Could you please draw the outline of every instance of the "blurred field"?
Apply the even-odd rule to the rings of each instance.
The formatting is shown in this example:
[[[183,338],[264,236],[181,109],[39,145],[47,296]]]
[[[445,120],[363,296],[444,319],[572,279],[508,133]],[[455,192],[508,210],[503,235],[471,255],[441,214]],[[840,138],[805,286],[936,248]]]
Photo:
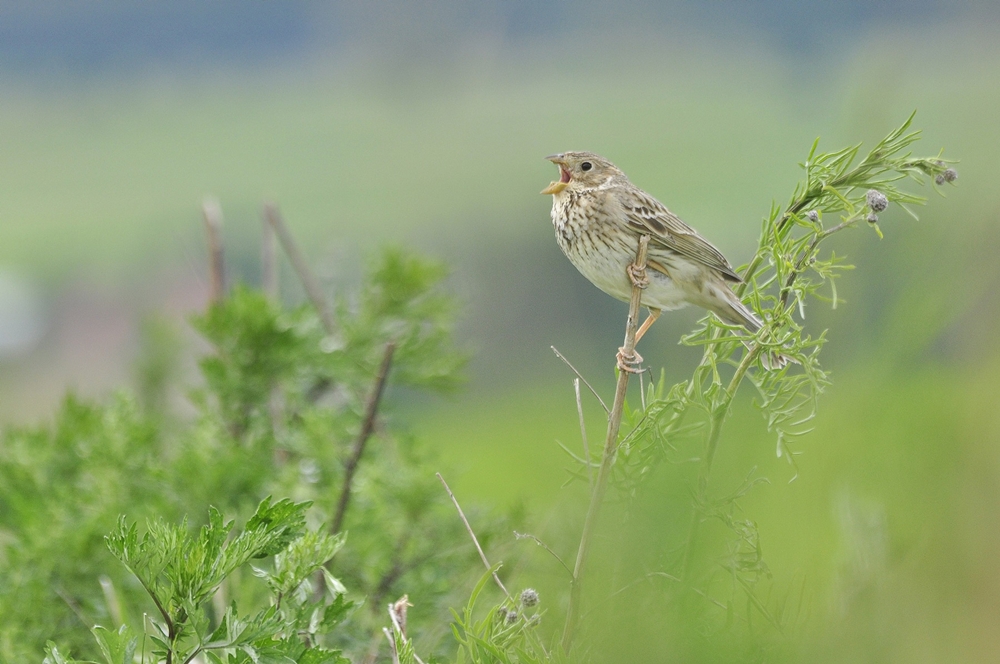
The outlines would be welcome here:
[[[916,126],[926,129],[916,151],[961,158],[959,186],[942,202],[935,195],[916,223],[897,210],[884,215],[884,241],[862,228],[833,246],[858,265],[838,286],[845,303],[832,313],[819,304],[808,315],[817,330],[830,327],[828,361],[835,373],[795,481],[749,402],[728,422],[717,474],[735,480],[754,464],[772,484],[758,489],[746,506],[759,527],[776,588],[803,587],[807,610],[805,652],[779,653],[790,661],[992,661],[1000,581],[995,569],[1000,482],[997,350],[999,163],[1000,54],[987,27],[956,25],[882,33],[845,52],[794,60],[755,45],[689,35],[644,40],[619,33],[585,50],[573,39],[481,54],[443,69],[413,64],[392,72],[318,61],[299,67],[34,86],[7,79],[0,111],[0,265],[39,288],[47,329],[35,348],[0,360],[0,418],[18,421],[43,417],[68,383],[95,394],[127,380],[143,314],[164,309],[177,325],[205,300],[205,264],[198,205],[204,195],[218,196],[227,215],[226,236],[233,274],[256,281],[260,201],[276,200],[330,287],[353,279],[363,253],[384,242],[411,245],[443,257],[454,266],[453,284],[467,306],[461,333],[476,353],[467,392],[425,408],[398,403],[414,431],[443,449],[463,473],[452,482],[459,494],[502,506],[522,502],[556,540],[570,529],[577,488],[563,489],[565,457],[553,441],[580,448],[570,374],[547,349],[554,343],[607,395],[625,309],[582,281],[555,249],[548,220],[549,200],[536,194],[554,176],[545,154],[582,148],[605,154],[739,263],[751,253],[761,215],[792,192],[799,163],[817,134],[826,148],[879,137],[917,108]],[[675,342],[698,314],[680,311],[643,341],[644,358],[679,378],[695,360]],[[608,635],[655,630],[652,618],[627,609],[608,615]],[[635,521],[651,542],[664,516],[653,502]],[[604,436],[596,406],[587,404],[591,446]],[[652,496],[673,491],[666,471],[649,489]],[[555,573],[537,582],[544,595],[561,583]],[[286,273],[285,295],[298,298],[298,287]]]
[[[919,331],[905,318],[897,324],[926,337],[980,297],[983,280],[957,288],[962,271],[912,268],[972,261],[990,270],[975,253],[994,242],[990,217],[997,204],[991,148],[1000,138],[990,119],[997,102],[998,56],[983,45],[988,34],[958,27],[935,37],[943,45],[932,58],[900,62],[894,54],[928,40],[930,35],[898,33],[862,47],[857,55],[798,65],[757,49],[688,37],[633,44],[619,59],[582,55],[562,65],[559,54],[573,47],[572,40],[442,70],[414,64],[400,73],[314,65],[289,73],[281,71],[200,73],[191,77],[96,81],[35,88],[8,82],[0,124],[9,144],[0,161],[5,194],[0,201],[0,263],[43,288],[50,323],[65,311],[57,296],[68,282],[120,304],[120,318],[177,301],[181,310],[204,295],[204,256],[198,205],[205,195],[218,196],[224,206],[230,262],[236,276],[257,279],[258,206],[263,199],[279,201],[294,230],[329,280],[350,279],[363,252],[384,241],[411,244],[443,256],[456,266],[456,286],[469,303],[468,331],[484,367],[511,367],[511,358],[489,350],[498,343],[518,346],[510,378],[539,364],[555,334],[610,346],[604,321],[615,305],[579,281],[551,244],[546,200],[535,193],[553,177],[544,155],[571,147],[604,152],[718,244],[737,263],[750,252],[760,218],[772,201],[788,195],[807,147],[817,134],[828,147],[880,135],[915,109],[926,136],[919,149],[933,154],[942,146],[961,158],[963,194],[923,212],[924,220],[914,224],[897,212],[889,216],[885,243],[852,238],[848,246],[865,245],[861,271],[844,285],[865,291],[851,306],[882,321],[904,284],[917,280]],[[99,370],[87,376],[63,372],[37,396],[50,404],[64,382],[107,388]],[[51,327],[33,361],[37,366],[72,365]],[[660,338],[669,342],[694,319],[681,313],[680,323]],[[119,361],[109,356],[102,363],[116,376],[124,375]],[[135,348],[134,324],[123,337],[124,348]],[[872,332],[871,320],[848,317]],[[295,279],[288,274],[287,289],[295,297]],[[527,316],[534,307],[552,316]]]

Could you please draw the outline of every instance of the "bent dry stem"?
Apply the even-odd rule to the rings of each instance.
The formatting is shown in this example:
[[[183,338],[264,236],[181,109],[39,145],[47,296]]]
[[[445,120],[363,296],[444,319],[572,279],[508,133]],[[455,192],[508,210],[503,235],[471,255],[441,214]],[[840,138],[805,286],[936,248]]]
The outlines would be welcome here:
[[[563,650],[569,653],[579,617],[581,588],[593,531],[607,487],[618,444],[618,436],[630,374],[628,370],[619,369],[614,400],[609,414],[607,435],[596,480],[592,488],[590,501],[584,523],[572,576],[571,589],[562,642]],[[635,357],[635,343],[642,290],[640,283],[644,279],[649,239],[649,235],[641,235],[632,276],[632,290],[624,344],[619,356],[626,359]]]

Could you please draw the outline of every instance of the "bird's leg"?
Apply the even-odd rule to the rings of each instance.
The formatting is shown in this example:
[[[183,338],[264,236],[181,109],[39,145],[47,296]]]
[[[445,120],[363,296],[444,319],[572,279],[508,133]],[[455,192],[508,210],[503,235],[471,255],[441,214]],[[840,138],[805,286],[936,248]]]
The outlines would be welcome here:
[[[652,325],[659,317],[662,312],[658,309],[650,308],[648,317],[639,328],[636,333],[635,339],[635,343],[638,343],[639,341]]]
[[[629,355],[626,356],[625,347],[619,348],[616,358],[617,360],[617,367],[621,370],[629,373],[638,374],[645,370],[639,368],[643,362],[643,358],[639,354],[633,350]]]

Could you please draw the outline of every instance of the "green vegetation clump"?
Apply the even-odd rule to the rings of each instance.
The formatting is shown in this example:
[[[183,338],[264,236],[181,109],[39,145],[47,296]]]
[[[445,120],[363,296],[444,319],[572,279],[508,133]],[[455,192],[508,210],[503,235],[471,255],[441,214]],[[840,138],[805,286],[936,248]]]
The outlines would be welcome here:
[[[296,507],[313,529],[302,538],[270,544],[250,557],[301,558],[297,565],[322,565],[333,555],[303,554],[304,541],[313,537],[310,551],[327,551],[336,540],[335,574],[357,605],[330,644],[364,654],[385,620],[384,604],[406,592],[419,600],[421,616],[446,624],[446,599],[459,600],[457,580],[470,569],[472,546],[433,473],[441,468],[431,452],[394,421],[385,405],[369,409],[377,382],[380,391],[443,392],[460,384],[466,356],[453,342],[454,303],[442,290],[443,266],[391,249],[374,261],[359,291],[337,299],[335,333],[328,335],[310,306],[286,308],[257,291],[239,285],[192,322],[213,349],[200,363],[204,383],[189,394],[195,414],[182,417],[167,410],[163,367],[173,361],[174,341],[154,325],[140,370],[141,400],[121,391],[104,404],[87,403],[70,395],[50,426],[5,430],[0,453],[0,655],[3,661],[32,661],[47,641],[58,642],[58,651],[96,658],[98,647],[87,633],[95,623],[109,627],[98,641],[127,624],[138,634],[154,627],[155,605],[170,599],[193,621],[197,634],[182,633],[187,648],[238,617],[225,607],[237,601],[241,621],[277,597],[306,594],[303,583],[268,578],[269,592],[244,566],[195,557],[185,534],[211,509],[198,546],[231,546],[220,515],[257,522],[278,517],[257,507],[268,494],[313,505],[307,512]],[[198,573],[197,565],[183,572],[147,558],[164,554],[165,541],[176,547],[175,556],[214,568],[201,582],[177,575]],[[476,523],[488,543],[501,519],[488,516]],[[107,547],[126,565],[114,566]],[[145,561],[129,562],[137,547]],[[133,524],[126,529],[118,520],[122,514]],[[345,486],[348,460],[355,462]],[[160,576],[163,588],[149,587]]]

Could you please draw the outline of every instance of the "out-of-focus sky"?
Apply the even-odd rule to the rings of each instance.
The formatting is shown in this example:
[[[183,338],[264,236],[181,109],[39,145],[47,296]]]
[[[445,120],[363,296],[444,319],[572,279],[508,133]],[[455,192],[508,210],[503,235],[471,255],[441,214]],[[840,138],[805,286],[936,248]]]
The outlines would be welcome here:
[[[834,3],[784,0],[694,2],[683,0],[638,0],[611,3],[594,0],[486,0],[475,2],[444,0],[365,2],[360,0],[326,3],[295,1],[275,3],[229,0],[207,3],[191,0],[146,3],[115,0],[11,1],[0,8],[0,55],[6,71],[32,76],[44,71],[81,75],[101,75],[111,72],[141,72],[148,67],[237,65],[252,66],[283,58],[290,62],[312,51],[361,53],[366,57],[404,60],[453,56],[455,51],[495,40],[514,45],[582,31],[663,28],[672,32],[693,30],[711,37],[762,41],[789,57],[813,57],[851,48],[858,39],[876,39],[880,33],[957,20],[989,20],[997,15],[996,4],[987,0],[842,0]]]

